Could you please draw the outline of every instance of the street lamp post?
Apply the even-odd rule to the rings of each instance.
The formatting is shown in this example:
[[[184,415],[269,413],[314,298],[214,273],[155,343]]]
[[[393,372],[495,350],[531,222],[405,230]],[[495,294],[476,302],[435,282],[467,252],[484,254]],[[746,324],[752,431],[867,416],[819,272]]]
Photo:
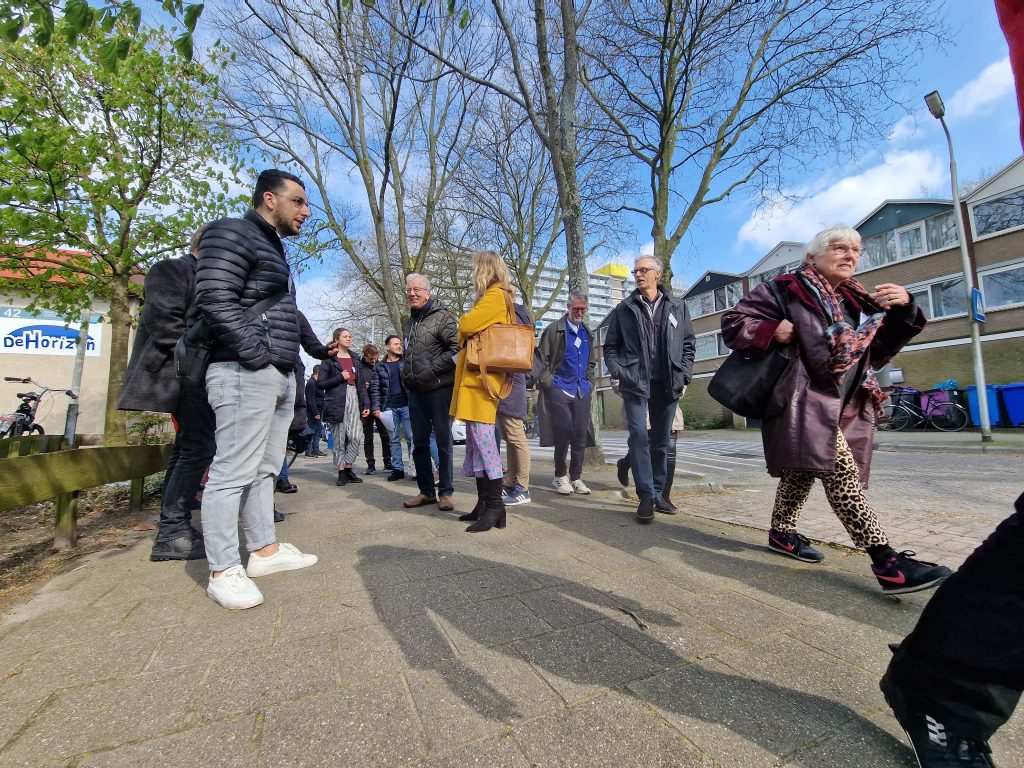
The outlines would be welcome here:
[[[974,372],[977,390],[982,442],[992,442],[990,414],[989,414],[987,390],[980,337],[980,324],[974,312],[972,294],[974,286],[966,239],[966,229],[963,221],[953,146],[950,133],[944,119],[944,106],[938,91],[932,91],[924,97],[930,114],[940,122],[947,141],[953,202],[963,269],[966,304],[969,319]]]

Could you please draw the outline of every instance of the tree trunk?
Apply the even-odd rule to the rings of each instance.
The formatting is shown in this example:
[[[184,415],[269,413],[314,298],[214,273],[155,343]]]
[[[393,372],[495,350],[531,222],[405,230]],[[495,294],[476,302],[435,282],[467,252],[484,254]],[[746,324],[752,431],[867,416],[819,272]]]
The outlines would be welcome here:
[[[128,357],[128,345],[132,319],[129,304],[128,273],[115,277],[111,284],[110,309],[110,358],[104,420],[104,446],[127,445],[126,417],[123,411],[118,411],[116,406],[124,381]]]

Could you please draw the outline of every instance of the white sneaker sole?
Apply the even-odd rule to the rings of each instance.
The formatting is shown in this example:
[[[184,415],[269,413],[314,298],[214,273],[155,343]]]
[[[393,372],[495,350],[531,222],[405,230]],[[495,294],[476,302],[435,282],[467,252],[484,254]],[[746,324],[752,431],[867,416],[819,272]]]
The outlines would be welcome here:
[[[208,589],[207,592],[208,597],[225,609],[234,610],[244,610],[261,605],[264,601],[264,596],[260,593],[257,600],[253,601],[239,601],[235,603],[227,603],[220,600],[215,593]]]
[[[317,555],[307,555],[312,559],[308,562],[285,561],[280,563],[273,562],[268,564],[260,563],[253,564],[253,556],[250,556],[249,564],[246,569],[247,576],[251,579],[286,571],[302,569],[314,565],[319,561]]]

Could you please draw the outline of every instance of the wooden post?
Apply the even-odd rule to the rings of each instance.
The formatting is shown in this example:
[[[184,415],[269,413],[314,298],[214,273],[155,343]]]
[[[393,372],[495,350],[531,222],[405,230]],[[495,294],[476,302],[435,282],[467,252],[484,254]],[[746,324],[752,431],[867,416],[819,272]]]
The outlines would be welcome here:
[[[75,491],[58,496],[56,500],[56,523],[54,545],[55,549],[67,549],[72,548],[76,545],[77,537],[77,514],[79,491]]]
[[[131,480],[130,495],[130,510],[132,514],[136,514],[140,512],[142,508],[143,498],[143,493],[145,478],[134,478]]]

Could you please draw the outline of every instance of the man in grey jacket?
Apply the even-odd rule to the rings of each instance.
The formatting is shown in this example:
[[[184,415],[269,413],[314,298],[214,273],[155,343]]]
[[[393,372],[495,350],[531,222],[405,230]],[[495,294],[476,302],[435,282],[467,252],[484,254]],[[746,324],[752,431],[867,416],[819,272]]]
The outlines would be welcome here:
[[[612,310],[608,323],[608,329],[603,349],[605,361],[612,379],[618,379],[629,433],[628,446],[639,502],[636,516],[641,523],[650,523],[656,511],[674,515],[678,509],[665,497],[669,439],[677,402],[690,380],[695,352],[695,337],[684,302],[659,285],[662,269],[660,261],[653,257],[645,256],[637,259],[632,271],[638,288]],[[650,430],[646,427],[649,413]]]

